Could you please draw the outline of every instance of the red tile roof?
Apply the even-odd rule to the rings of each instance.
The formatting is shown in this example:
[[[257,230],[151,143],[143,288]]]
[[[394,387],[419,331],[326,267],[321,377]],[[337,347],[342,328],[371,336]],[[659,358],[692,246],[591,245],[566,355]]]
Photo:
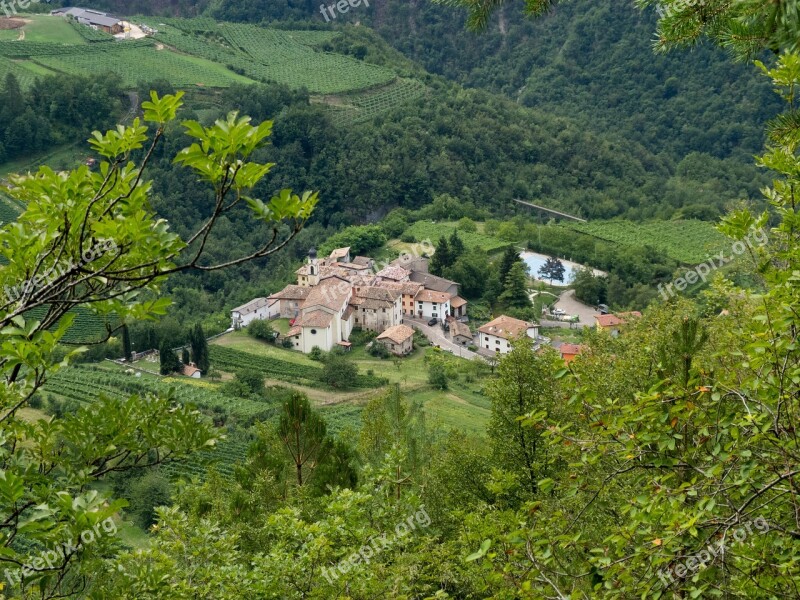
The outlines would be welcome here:
[[[451,297],[450,294],[424,289],[416,294],[415,299],[417,301],[426,302],[445,303],[449,301]]]
[[[641,313],[638,311],[632,311],[634,312],[620,313],[616,314],[596,315],[595,318],[599,327],[606,328],[621,325],[627,322],[622,317],[630,316],[641,317]]]
[[[504,339],[508,339],[520,336],[526,334],[528,329],[535,326],[533,324],[507,316],[501,315],[478,329],[479,332],[489,335],[492,335]]]
[[[414,330],[406,325],[402,324],[391,327],[387,329],[376,338],[379,340],[388,339],[393,342],[398,344],[402,344],[414,335]]]

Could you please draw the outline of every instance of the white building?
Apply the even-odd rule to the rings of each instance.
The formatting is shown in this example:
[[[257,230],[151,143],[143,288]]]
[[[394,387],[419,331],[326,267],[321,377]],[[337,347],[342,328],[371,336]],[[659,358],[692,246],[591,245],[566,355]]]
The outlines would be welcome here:
[[[348,281],[334,277],[322,281],[311,289],[300,310],[300,314],[287,334],[292,339],[294,348],[304,353],[310,353],[313,348],[317,347],[326,352],[332,350],[335,346],[350,347],[348,340],[352,329],[352,310],[349,306],[352,290]]]
[[[511,341],[525,335],[535,340],[538,336],[538,325],[503,315],[502,315],[478,329],[480,349],[505,354],[511,351]]]
[[[445,319],[450,313],[450,301],[451,295],[444,292],[439,292],[427,289],[423,289],[416,294],[414,301],[416,316],[423,318],[432,318]]]
[[[266,320],[279,317],[280,305],[278,299],[266,298],[256,298],[246,304],[233,309],[231,313],[232,328],[239,329],[248,326],[253,320]]]

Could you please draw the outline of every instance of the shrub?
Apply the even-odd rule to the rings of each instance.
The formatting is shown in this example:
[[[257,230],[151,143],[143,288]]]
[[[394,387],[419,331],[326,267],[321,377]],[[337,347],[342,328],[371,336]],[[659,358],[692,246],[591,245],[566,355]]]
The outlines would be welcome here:
[[[404,233],[400,238],[402,242],[407,243],[416,243],[417,241],[416,237],[413,234],[409,233]]]
[[[390,353],[386,346],[382,343],[376,341],[372,343],[367,352],[372,356],[382,359],[389,359]]]
[[[340,354],[331,352],[325,360],[325,365],[321,372],[319,380],[323,383],[333,388],[342,389],[351,388],[356,386],[358,378],[358,367],[351,360]]]
[[[147,529],[157,522],[156,507],[170,505],[172,489],[170,482],[163,476],[156,472],[150,472],[131,484],[128,496],[130,503],[130,511],[136,523],[143,529]]]
[[[254,338],[271,343],[275,341],[275,331],[270,321],[258,319],[251,322],[246,329],[248,335]]]
[[[324,353],[318,346],[314,346],[311,350],[309,354],[309,359],[316,361],[322,361],[324,357]]]

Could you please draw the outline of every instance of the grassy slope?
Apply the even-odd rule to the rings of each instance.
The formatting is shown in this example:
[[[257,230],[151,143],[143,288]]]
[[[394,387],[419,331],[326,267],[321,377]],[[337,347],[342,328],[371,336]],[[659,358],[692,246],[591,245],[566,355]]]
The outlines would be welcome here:
[[[47,15],[28,15],[23,18],[31,20],[24,28],[25,34],[25,40],[32,42],[43,42],[73,44],[85,44],[86,42],[64,18]]]
[[[454,427],[478,435],[483,433],[488,422],[490,402],[485,396],[481,395],[477,384],[454,383],[451,390],[442,392],[433,389],[427,382],[427,370],[424,364],[424,350],[417,350],[412,355],[397,362],[390,360],[381,360],[368,356],[362,348],[355,348],[351,355],[362,374],[372,370],[376,376],[385,377],[393,384],[399,384],[409,399],[422,401],[432,418],[446,427]],[[213,343],[233,348],[256,355],[267,356],[298,364],[320,366],[303,354],[269,345],[251,338],[241,330],[216,339]],[[269,373],[264,373],[269,383],[289,386],[304,392],[319,406],[328,405],[361,405],[379,391],[336,392],[316,390],[269,379]]]

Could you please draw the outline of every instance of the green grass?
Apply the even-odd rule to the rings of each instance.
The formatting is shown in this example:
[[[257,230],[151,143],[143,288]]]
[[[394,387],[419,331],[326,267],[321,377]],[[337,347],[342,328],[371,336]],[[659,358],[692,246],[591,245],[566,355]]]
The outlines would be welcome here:
[[[601,239],[632,247],[652,247],[663,252],[673,259],[686,264],[699,264],[730,245],[730,241],[715,229],[712,223],[693,220],[659,221],[643,223],[636,223],[628,221],[594,221],[587,223],[564,223],[566,227]]]
[[[45,42],[67,44],[86,44],[85,40],[70,24],[67,20],[61,17],[46,15],[28,15],[23,17],[32,21],[24,26],[25,42]]]
[[[456,228],[456,222],[444,222],[418,221],[410,226],[404,233],[404,235],[413,235],[419,243],[427,240],[435,246],[438,241],[441,237],[449,237]],[[459,231],[459,236],[462,240],[466,248],[469,249],[477,247],[489,252],[510,246],[513,242],[509,242],[481,233],[470,233]]]

